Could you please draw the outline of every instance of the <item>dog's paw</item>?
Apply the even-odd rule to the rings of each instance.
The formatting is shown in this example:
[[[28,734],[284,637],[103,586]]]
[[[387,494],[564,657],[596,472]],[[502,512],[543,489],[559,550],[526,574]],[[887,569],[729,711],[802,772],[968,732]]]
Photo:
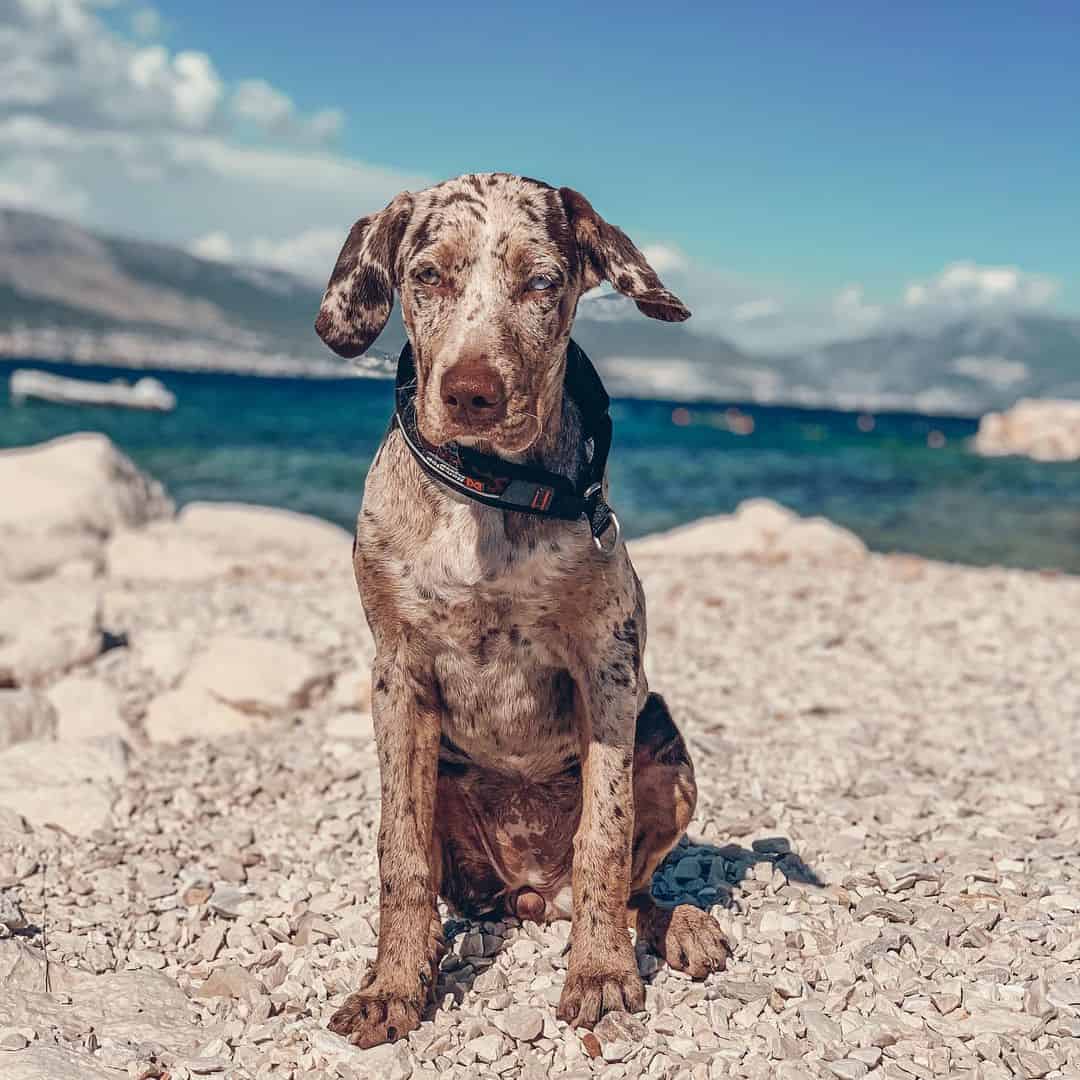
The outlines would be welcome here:
[[[691,905],[681,904],[670,910],[655,909],[649,942],[672,968],[688,973],[692,978],[703,979],[712,973],[724,970],[730,954],[730,949],[719,925],[709,913]]]
[[[635,966],[610,970],[576,970],[572,962],[561,995],[557,1012],[558,1018],[573,1027],[593,1028],[603,1015],[616,1011],[634,1013],[645,1009],[645,988]]]
[[[330,1031],[342,1036],[358,1048],[367,1048],[404,1038],[420,1025],[422,1008],[421,1001],[369,989],[352,993],[333,1015],[328,1025]]]

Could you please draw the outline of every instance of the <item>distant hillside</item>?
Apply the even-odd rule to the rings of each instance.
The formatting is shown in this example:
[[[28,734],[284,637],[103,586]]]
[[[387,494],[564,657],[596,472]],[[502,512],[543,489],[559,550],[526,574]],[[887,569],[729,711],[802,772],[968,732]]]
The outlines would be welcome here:
[[[213,262],[166,245],[96,235],[79,227],[39,215],[9,210],[0,212],[0,354],[151,367],[214,368],[249,371],[330,373],[348,370],[323,348],[311,329],[320,291],[302,280],[277,271]]]
[[[789,400],[851,408],[912,408],[922,412],[973,414],[1007,407],[1022,397],[1080,398],[1080,321],[1044,315],[1010,315],[953,321],[921,333],[897,331],[854,341],[836,343],[802,353],[775,358],[770,362],[783,370]]]
[[[0,356],[64,360],[136,367],[233,370],[268,374],[341,375],[358,369],[339,360],[317,340],[312,325],[321,290],[310,282],[280,271],[208,260],[167,245],[99,235],[60,220],[15,210],[0,210]],[[584,298],[573,334],[598,365],[613,394],[670,399],[736,401],[968,414],[1004,407],[1023,396],[1080,397],[1080,321],[1031,315],[960,321],[920,333],[900,331],[784,355],[750,356],[720,337],[703,332],[694,324],[664,324],[643,318],[628,300],[611,292]],[[369,374],[388,375],[405,336],[397,313],[359,368]]]

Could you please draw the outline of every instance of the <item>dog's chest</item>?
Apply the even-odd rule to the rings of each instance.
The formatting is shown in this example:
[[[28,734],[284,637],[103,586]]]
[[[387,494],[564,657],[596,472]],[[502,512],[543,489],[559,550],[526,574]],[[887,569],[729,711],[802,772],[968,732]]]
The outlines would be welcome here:
[[[444,707],[444,733],[458,747],[478,763],[529,771],[559,772],[577,752],[573,684],[567,670],[567,629],[561,616],[572,571],[566,548],[558,539],[507,538],[500,515],[471,506],[449,505],[428,543],[414,553],[408,579],[402,583],[410,619],[422,627],[432,649],[433,668]]]

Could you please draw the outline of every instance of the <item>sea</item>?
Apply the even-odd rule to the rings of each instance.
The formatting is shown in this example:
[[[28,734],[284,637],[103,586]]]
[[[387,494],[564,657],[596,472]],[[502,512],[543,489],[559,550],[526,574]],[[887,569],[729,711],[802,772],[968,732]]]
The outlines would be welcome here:
[[[939,560],[1080,573],[1080,463],[1039,463],[1021,458],[982,458],[969,448],[977,420],[896,412],[874,414],[747,404],[617,400],[613,402],[614,440],[609,466],[611,499],[629,538],[667,529],[706,515],[731,512],[742,500],[766,496],[804,515],[822,515],[856,532],[874,551],[911,553]],[[179,505],[194,500],[224,500],[268,504],[317,515],[351,529],[361,500],[366,470],[386,429],[392,406],[392,382],[359,377],[332,379],[276,378],[218,373],[134,372],[120,368],[0,361],[0,448],[23,446],[84,429],[104,432],[140,466],[162,481]],[[9,400],[7,386],[11,370],[29,366],[79,378],[106,379],[152,374],[177,395],[178,407],[169,414]]]

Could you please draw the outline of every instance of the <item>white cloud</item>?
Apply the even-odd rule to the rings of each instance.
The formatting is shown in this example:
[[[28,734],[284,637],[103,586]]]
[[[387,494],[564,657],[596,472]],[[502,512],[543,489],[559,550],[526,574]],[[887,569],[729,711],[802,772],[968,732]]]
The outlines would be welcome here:
[[[302,275],[320,284],[325,284],[345,239],[345,233],[339,228],[314,228],[305,230],[295,236],[275,241],[264,237],[254,238],[249,247],[251,260]]]
[[[642,247],[642,253],[656,272],[661,275],[673,271],[685,270],[688,266],[688,259],[683,253],[673,246],[661,244],[654,244]]]
[[[186,246],[194,254],[219,261],[234,261],[276,268],[301,276],[316,284],[324,284],[335,262],[346,235],[346,230],[339,228],[311,228],[291,236],[276,239],[265,236],[257,236],[239,244],[224,231],[216,230],[202,235]]]
[[[951,361],[949,367],[952,372],[987,383],[999,390],[1005,390],[1027,379],[1030,373],[1028,367],[1022,362],[1010,360],[1004,357],[971,355],[958,357]]]
[[[88,0],[0,0],[0,108],[17,109],[49,120],[83,129],[226,132],[233,113],[225,107],[230,93],[208,54],[188,49],[173,53],[153,39],[162,33],[162,21],[153,7],[140,7],[129,16],[133,34],[145,44],[129,40],[110,30],[93,11],[97,5]],[[341,126],[341,115],[335,110],[322,110],[309,117],[300,115],[287,95],[260,78],[241,82],[233,94],[242,103],[239,115],[266,130],[307,140],[332,138]],[[282,127],[282,108],[288,122]]]
[[[240,118],[254,123],[265,130],[285,130],[294,116],[295,108],[293,101],[286,95],[261,79],[249,79],[239,83],[233,93],[230,106],[234,115]]]
[[[54,162],[40,157],[16,155],[0,158],[0,205],[45,213],[74,217],[82,216],[89,204],[89,198],[85,192],[66,178]]]
[[[228,234],[221,230],[214,230],[195,239],[188,245],[188,249],[191,253],[200,257],[217,261],[230,261],[234,256],[234,246]]]
[[[884,314],[883,306],[866,302],[863,286],[855,284],[844,286],[833,298],[832,305],[833,312],[838,322],[848,333],[853,334],[868,332],[880,323]]]
[[[935,331],[947,322],[969,315],[990,316],[1049,306],[1060,293],[1060,285],[1055,279],[1008,266],[986,266],[968,261],[952,262],[928,280],[910,282],[898,297],[871,300],[860,282],[849,283],[835,293],[822,297],[804,296],[785,283],[758,281],[699,262],[671,244],[656,244],[642,250],[667,285],[687,303],[694,315],[687,329],[718,333],[746,350],[782,352],[902,329],[915,333]],[[615,305],[608,317],[624,317],[628,309]],[[1000,377],[1004,369],[992,368]],[[993,378],[984,371],[981,378]]]
[[[904,305],[909,308],[923,308],[934,307],[966,312],[991,308],[1005,310],[1040,308],[1048,306],[1060,292],[1060,284],[1048,276],[1026,272],[1015,266],[981,266],[969,261],[958,261],[949,264],[936,276],[926,281],[909,283],[904,294]]]
[[[169,49],[157,40],[129,39],[105,25],[91,0],[0,0],[0,202],[78,220],[92,227],[186,245],[211,257],[263,261],[325,281],[351,222],[383,205],[401,189],[428,186],[428,178],[349,159],[323,146],[341,130],[344,115],[335,108],[303,113],[289,96],[263,78],[228,85],[207,53]],[[148,15],[137,22],[143,33],[162,30]]]
[[[758,299],[749,300],[735,305],[730,312],[731,319],[737,323],[746,323],[766,319],[776,315],[780,312],[781,306],[777,300],[771,297],[763,297]]]
[[[307,123],[307,130],[316,141],[328,142],[337,137],[344,126],[345,116],[343,110],[336,108],[327,108],[314,112]]]

